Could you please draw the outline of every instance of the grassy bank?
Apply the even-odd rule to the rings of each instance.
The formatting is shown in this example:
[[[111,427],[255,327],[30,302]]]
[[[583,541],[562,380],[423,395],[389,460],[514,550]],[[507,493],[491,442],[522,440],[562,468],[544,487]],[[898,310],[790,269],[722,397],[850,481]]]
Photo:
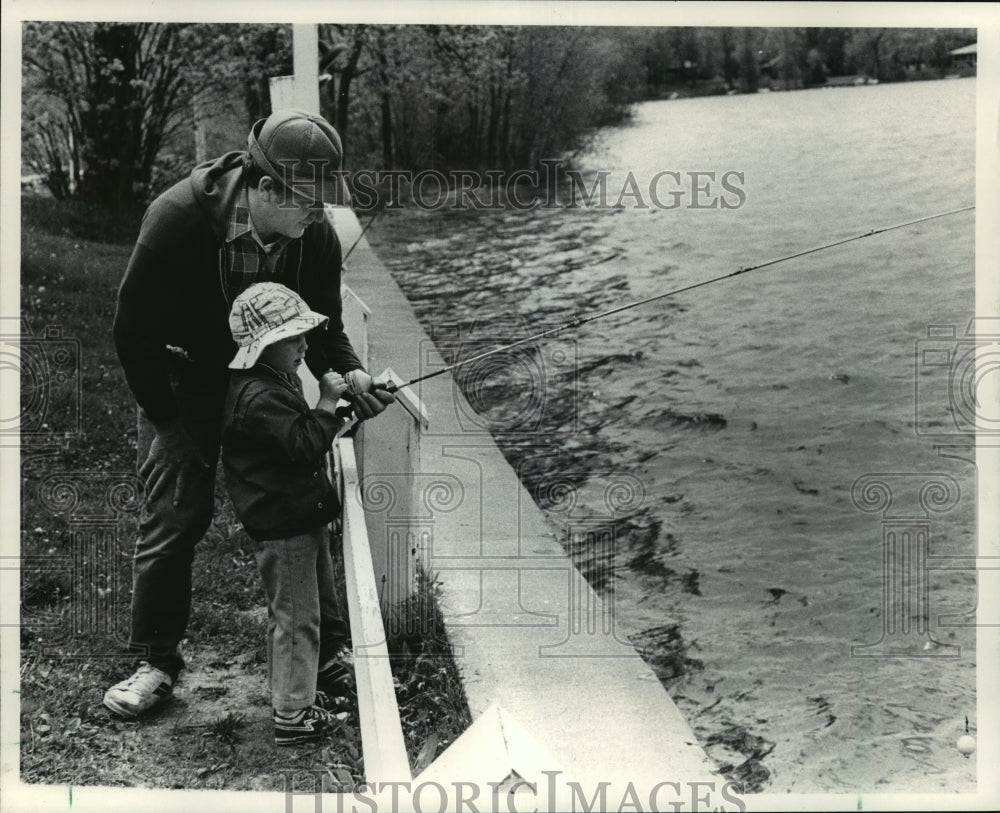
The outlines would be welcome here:
[[[192,616],[184,649],[189,668],[181,678],[175,701],[147,720],[126,723],[111,716],[100,703],[105,688],[129,674],[132,660],[123,654],[129,623],[130,562],[141,487],[135,478],[135,406],[116,359],[110,336],[117,287],[132,245],[90,241],[78,236],[88,229],[86,212],[63,215],[51,199],[26,199],[22,222],[22,331],[35,337],[22,342],[21,623],[21,778],[25,782],[282,791],[289,772],[311,769],[326,778],[326,787],[350,787],[364,775],[356,711],[330,738],[315,746],[277,750],[271,738],[267,697],[264,600],[251,543],[236,520],[221,483],[217,484],[215,520],[195,554]],[[426,764],[470,723],[464,695],[435,606],[433,581],[426,578],[418,597],[395,612],[417,614],[420,635],[389,640],[411,766]]]

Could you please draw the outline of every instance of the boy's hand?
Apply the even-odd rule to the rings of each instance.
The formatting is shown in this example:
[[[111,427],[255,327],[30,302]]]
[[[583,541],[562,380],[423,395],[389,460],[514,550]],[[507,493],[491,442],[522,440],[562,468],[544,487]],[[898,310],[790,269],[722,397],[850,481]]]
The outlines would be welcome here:
[[[348,385],[344,378],[340,374],[330,371],[323,375],[319,382],[320,390],[320,394],[322,398],[330,398],[335,402],[348,390]]]
[[[342,376],[337,373],[330,371],[323,375],[319,381],[320,397],[315,408],[337,415],[337,403],[347,389],[347,384]]]

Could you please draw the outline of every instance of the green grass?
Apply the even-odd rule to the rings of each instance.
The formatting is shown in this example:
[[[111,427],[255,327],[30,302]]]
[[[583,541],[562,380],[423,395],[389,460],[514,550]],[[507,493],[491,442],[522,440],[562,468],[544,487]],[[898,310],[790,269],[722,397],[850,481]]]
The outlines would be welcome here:
[[[237,705],[192,724],[209,697],[192,691],[141,723],[115,719],[100,705],[105,688],[128,675],[133,659],[123,653],[129,626],[129,584],[137,515],[135,502],[114,500],[112,486],[135,487],[135,406],[114,353],[110,334],[118,285],[132,246],[82,239],[88,221],[79,211],[27,199],[22,218],[22,326],[38,340],[23,345],[44,359],[47,378],[32,378],[26,368],[22,372],[21,591],[21,777],[24,782],[124,786],[284,790],[287,775],[304,768],[324,776],[325,787],[350,788],[364,777],[357,715],[350,716],[329,739],[317,745],[281,750],[274,746],[266,711],[264,599],[249,538],[238,523],[220,481],[217,487],[215,520],[197,550],[194,566],[194,598],[185,651],[246,674],[260,687],[248,708]],[[423,614],[414,624],[423,634],[390,640],[406,741],[413,766],[425,763],[442,751],[469,724],[469,712],[428,579],[417,596],[393,614]],[[99,624],[73,628],[85,599],[102,611]],[[73,569],[74,534],[90,540],[89,560]],[[214,700],[226,704],[231,694],[218,690]],[[69,360],[52,349],[70,348]]]
[[[242,714],[229,712],[209,722],[206,726],[206,730],[203,736],[213,737],[227,745],[234,746],[241,740],[241,731],[246,725],[246,717]]]
[[[142,211],[136,212],[116,219],[110,211],[102,207],[76,200],[59,201],[46,194],[23,194],[21,198],[22,224],[30,224],[48,233],[65,237],[82,239],[89,242],[132,244],[138,233]]]

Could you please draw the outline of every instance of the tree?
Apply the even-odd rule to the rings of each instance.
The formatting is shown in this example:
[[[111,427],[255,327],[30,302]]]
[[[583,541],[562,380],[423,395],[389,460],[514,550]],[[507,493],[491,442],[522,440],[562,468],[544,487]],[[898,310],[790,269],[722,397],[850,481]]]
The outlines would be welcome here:
[[[357,78],[369,71],[371,67],[362,67],[362,58],[369,46],[369,25],[325,25],[320,27],[320,39],[321,58],[319,69],[324,79],[320,102],[321,114],[335,125],[343,140],[346,154],[350,121],[349,117],[352,85]]]
[[[167,144],[182,142],[190,148],[196,106],[208,107],[223,98],[242,97],[249,122],[271,111],[266,82],[271,75],[290,72],[292,59],[288,26],[26,22],[23,39],[24,112],[22,123],[25,162],[44,177],[51,193],[58,198],[75,197],[110,208],[118,220],[148,202],[158,160]]]
[[[717,38],[723,77],[727,90],[734,90],[739,73],[739,65],[736,56],[736,41],[737,29],[722,27],[717,29]]]
[[[745,92],[752,93],[757,92],[760,75],[760,69],[758,53],[759,29],[744,28],[742,32],[739,63],[742,88]]]
[[[378,73],[382,150],[383,166],[390,168],[395,167],[395,154],[392,107],[392,71],[390,67],[385,30],[379,30],[376,35],[376,46],[374,50],[378,66]]]
[[[109,206],[116,215],[124,215],[143,201],[149,187],[155,161],[164,143],[182,127],[189,126],[189,102],[201,89],[183,69],[193,56],[183,26],[158,24],[84,23],[26,23],[23,52],[26,161],[44,176],[55,197],[73,196]]]
[[[857,29],[852,32],[848,47],[848,53],[854,65],[856,72],[884,81],[886,77],[885,70],[886,59],[885,46],[889,29]]]
[[[188,67],[189,72],[197,75],[197,82],[227,95],[232,95],[233,89],[238,89],[242,98],[248,124],[265,117],[271,112],[269,81],[272,77],[290,75],[293,71],[293,47],[291,26],[274,24],[215,24],[194,26],[189,29],[189,38],[199,40],[192,44],[198,52],[208,58]]]
[[[849,34],[849,29],[839,28],[808,28],[806,34],[808,47],[817,51],[828,76],[840,76],[846,74],[845,63],[845,49]]]

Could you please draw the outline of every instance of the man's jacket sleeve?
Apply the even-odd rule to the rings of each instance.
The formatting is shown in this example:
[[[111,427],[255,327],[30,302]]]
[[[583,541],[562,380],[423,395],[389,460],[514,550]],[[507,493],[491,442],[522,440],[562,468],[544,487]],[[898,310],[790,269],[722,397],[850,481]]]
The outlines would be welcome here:
[[[178,410],[170,385],[165,320],[168,308],[164,305],[174,297],[165,287],[170,279],[168,256],[143,238],[147,228],[145,220],[143,230],[132,253],[119,290],[113,332],[115,347],[127,381],[140,407],[154,424],[177,416]]]

